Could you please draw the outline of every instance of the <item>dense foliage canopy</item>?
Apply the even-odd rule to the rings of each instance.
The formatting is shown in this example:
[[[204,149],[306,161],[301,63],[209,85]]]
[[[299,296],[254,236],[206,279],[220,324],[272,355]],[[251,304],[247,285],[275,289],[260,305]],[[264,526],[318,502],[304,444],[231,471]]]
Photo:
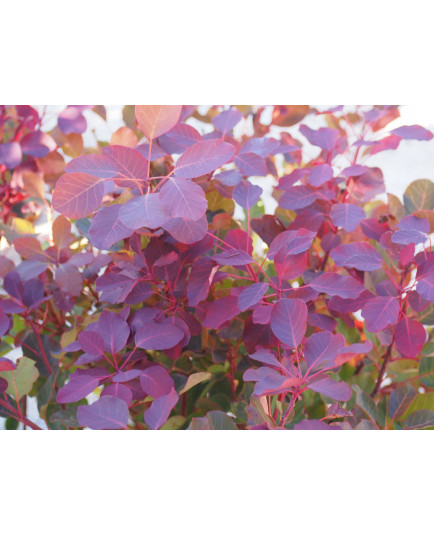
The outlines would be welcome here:
[[[0,414],[7,428],[40,428],[27,414],[29,401],[34,400],[47,429],[358,429],[421,429],[434,427],[434,255],[430,235],[434,230],[434,183],[422,177],[409,185],[402,201],[386,191],[382,171],[369,165],[370,155],[397,148],[402,140],[431,141],[433,134],[417,124],[390,129],[388,125],[399,116],[399,106],[317,108],[309,106],[124,106],[124,126],[114,133],[109,143],[98,141],[86,148],[83,139],[90,113],[106,118],[104,106],[68,106],[59,114],[55,128],[46,133],[43,113],[30,106],[0,106],[0,336]]]

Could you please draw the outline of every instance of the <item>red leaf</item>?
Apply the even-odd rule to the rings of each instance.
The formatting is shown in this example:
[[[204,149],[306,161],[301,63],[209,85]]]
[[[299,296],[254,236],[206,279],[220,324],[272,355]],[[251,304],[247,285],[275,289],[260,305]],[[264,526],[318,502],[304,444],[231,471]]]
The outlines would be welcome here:
[[[135,115],[139,126],[149,140],[156,138],[164,134],[173,128],[178,121],[182,110],[182,105],[135,105]]]
[[[395,329],[395,340],[397,348],[405,357],[416,357],[419,355],[426,340],[426,332],[424,326],[417,321],[409,319],[406,317],[396,324]]]
[[[100,207],[104,193],[104,180],[85,173],[69,173],[61,176],[57,182],[53,195],[53,206],[55,210],[68,217],[74,219],[83,218]]]

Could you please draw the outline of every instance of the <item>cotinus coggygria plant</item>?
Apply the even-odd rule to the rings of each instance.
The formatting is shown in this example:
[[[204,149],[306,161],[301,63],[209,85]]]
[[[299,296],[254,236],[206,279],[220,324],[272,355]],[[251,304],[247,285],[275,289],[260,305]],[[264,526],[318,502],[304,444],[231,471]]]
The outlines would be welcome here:
[[[433,133],[418,125],[392,127],[399,114],[399,106],[312,107],[308,106],[139,106],[124,106],[124,124],[106,141],[87,148],[82,136],[91,117],[105,118],[104,106],[69,106],[62,110],[50,132],[44,131],[44,113],[27,106],[1,106],[0,124],[1,289],[0,300],[0,415],[7,428],[90,429],[288,429],[301,430],[422,429],[434,427],[434,254],[431,241],[434,225],[434,183],[418,178],[407,187],[402,200],[386,191],[382,170],[370,164],[371,157],[413,140],[432,144]]]

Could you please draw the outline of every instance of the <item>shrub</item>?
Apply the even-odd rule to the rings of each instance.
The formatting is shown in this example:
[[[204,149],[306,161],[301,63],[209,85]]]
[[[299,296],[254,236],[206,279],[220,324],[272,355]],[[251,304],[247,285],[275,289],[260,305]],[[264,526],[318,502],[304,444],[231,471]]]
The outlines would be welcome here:
[[[0,412],[10,429],[21,423],[36,430],[26,411],[28,397],[35,397],[40,416],[49,429],[342,429],[413,429],[434,427],[434,347],[431,327],[434,322],[434,258],[430,237],[434,224],[434,183],[418,179],[405,190],[403,203],[394,195],[386,193],[381,169],[367,165],[372,154],[397,148],[402,140],[432,140],[432,133],[417,125],[404,126],[385,132],[389,123],[400,115],[398,106],[316,108],[304,106],[124,106],[124,125],[113,136],[110,144],[99,142],[97,147],[83,148],[88,114],[106,115],[103,106],[69,106],[59,115],[56,128],[42,133],[43,118],[30,106],[2,106],[0,158],[3,249],[0,264],[3,292],[0,303]],[[23,355],[15,362],[6,355],[18,347]]]

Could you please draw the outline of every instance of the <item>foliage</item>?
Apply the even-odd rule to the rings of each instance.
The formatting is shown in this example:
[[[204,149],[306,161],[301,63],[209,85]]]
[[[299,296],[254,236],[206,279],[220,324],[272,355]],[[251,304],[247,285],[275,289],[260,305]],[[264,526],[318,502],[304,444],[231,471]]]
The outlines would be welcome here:
[[[388,124],[399,116],[398,106],[316,108],[304,106],[124,106],[124,126],[114,133],[110,144],[98,142],[96,147],[85,147],[83,140],[88,114],[96,113],[105,118],[104,106],[69,106],[58,116],[56,128],[44,133],[44,115],[29,106],[0,106],[0,115],[1,293],[0,302],[0,412],[10,430],[18,421],[37,430],[38,426],[26,417],[27,397],[34,397],[47,429],[332,429],[418,429],[434,427],[434,256],[430,237],[434,224],[434,183],[423,178],[409,185],[402,201],[386,192],[381,169],[368,166],[370,155],[397,148],[402,140],[431,141],[433,134],[416,124],[387,131]],[[7,357],[12,349],[23,350],[16,363]]]

